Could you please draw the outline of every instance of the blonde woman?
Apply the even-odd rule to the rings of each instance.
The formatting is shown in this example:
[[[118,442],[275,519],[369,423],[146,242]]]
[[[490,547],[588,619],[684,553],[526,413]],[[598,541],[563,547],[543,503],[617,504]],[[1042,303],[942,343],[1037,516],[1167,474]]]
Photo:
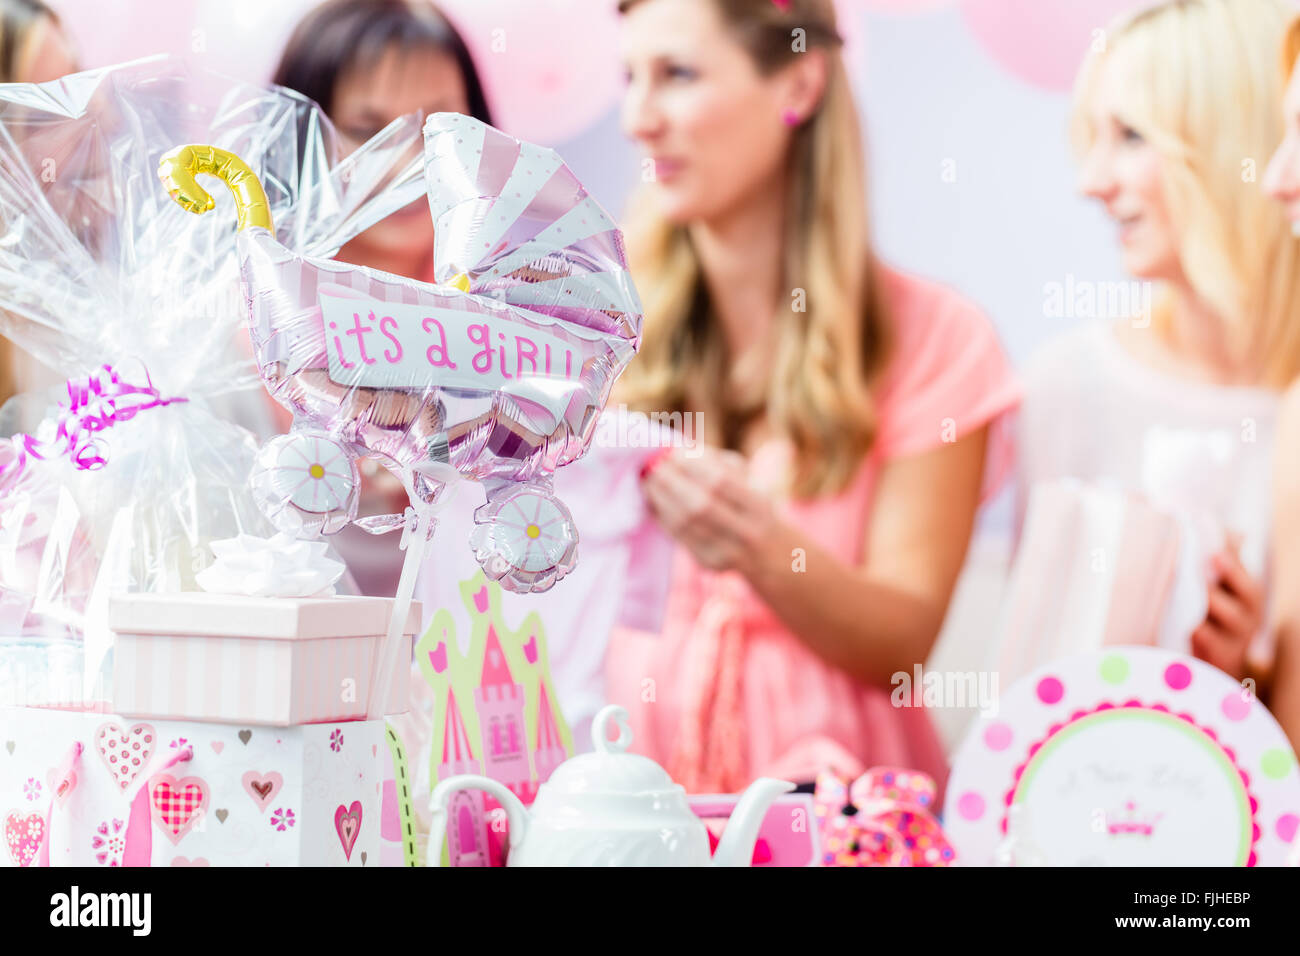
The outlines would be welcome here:
[[[1167,638],[1240,679],[1255,671],[1251,648],[1264,627],[1266,563],[1272,528],[1268,492],[1279,393],[1300,368],[1300,248],[1279,208],[1260,193],[1248,171],[1273,149],[1280,136],[1276,48],[1291,10],[1286,0],[1171,0],[1120,20],[1107,31],[1105,49],[1091,54],[1077,81],[1073,121],[1081,162],[1081,188],[1115,223],[1125,267],[1156,291],[1152,313],[1093,322],[1051,343],[1027,368],[1020,431],[1020,489],[1048,479],[1071,478],[1145,495],[1156,507],[1193,514],[1199,528],[1217,527],[1217,540],[1187,561],[1199,574],[1178,610],[1189,619]]]
[[[1284,398],[1277,425],[1277,444],[1273,491],[1275,514],[1275,536],[1273,554],[1273,598],[1271,620],[1276,646],[1272,685],[1264,698],[1296,749],[1300,751],[1300,384],[1293,384]],[[1291,21],[1282,43],[1281,76],[1286,85],[1281,118],[1285,134],[1269,165],[1263,184],[1267,193],[1281,203],[1294,232],[1300,233],[1300,18]]]
[[[925,660],[940,628],[967,546],[987,461],[1001,459],[989,426],[1016,401],[1017,389],[989,323],[974,307],[946,288],[892,270],[874,259],[868,236],[863,154],[831,0],[624,0],[625,130],[643,147],[652,176],[628,233],[633,269],[647,312],[643,349],[621,383],[620,400],[647,411],[692,413],[709,447],[662,457],[643,480],[643,492],[657,520],[677,542],[665,621],[658,633],[616,629],[607,663],[608,697],[631,711],[635,748],[663,763],[689,791],[733,792],[761,773],[809,784],[823,768],[854,775],[875,764],[900,764],[945,777],[943,752],[923,710],[891,704],[892,677]]]
[[[41,0],[0,0],[0,82],[21,82],[40,83],[56,79],[77,70],[70,44],[56,15]],[[45,382],[50,377],[31,358],[18,351],[8,339],[0,335],[0,406],[15,395]]]

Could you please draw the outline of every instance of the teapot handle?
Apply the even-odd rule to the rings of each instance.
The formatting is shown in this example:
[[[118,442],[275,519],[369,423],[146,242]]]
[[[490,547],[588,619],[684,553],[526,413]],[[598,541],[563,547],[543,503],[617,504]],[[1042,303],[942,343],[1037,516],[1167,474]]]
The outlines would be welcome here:
[[[446,816],[447,806],[453,793],[464,790],[481,790],[493,796],[505,810],[509,824],[509,848],[513,851],[524,839],[528,824],[528,811],[516,795],[498,781],[480,775],[458,775],[437,783],[432,792],[429,805],[432,816],[427,849],[426,866],[439,866],[446,837]]]

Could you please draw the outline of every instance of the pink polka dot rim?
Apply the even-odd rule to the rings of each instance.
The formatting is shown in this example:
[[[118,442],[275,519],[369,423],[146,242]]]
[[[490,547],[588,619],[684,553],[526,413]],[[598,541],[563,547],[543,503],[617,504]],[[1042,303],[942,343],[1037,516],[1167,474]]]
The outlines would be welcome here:
[[[977,821],[983,817],[986,807],[984,799],[978,792],[968,791],[959,798],[957,805],[957,812],[964,819],[971,821]]]
[[[1228,720],[1239,722],[1249,716],[1251,708],[1251,700],[1245,692],[1231,692],[1224,697],[1221,703],[1221,711]]]
[[[999,721],[989,725],[984,732],[984,741],[989,749],[996,752],[1004,751],[1010,746],[1013,736],[1012,728],[1006,723]]]
[[[1300,827],[1300,815],[1293,813],[1285,813],[1278,818],[1275,824],[1275,831],[1279,839],[1287,843],[1293,842]]]
[[[1266,745],[1281,749],[1280,731],[1265,708],[1257,705],[1249,690],[1200,661],[1158,647],[1109,647],[1059,659],[1025,676],[1002,694],[998,709],[973,726],[954,757],[944,824],[959,858],[976,865],[990,865],[1004,836],[1003,796],[1014,797],[1018,782],[1030,768],[1023,766],[1026,748],[1041,747],[1041,741],[1097,708],[1156,710],[1197,728],[1216,743],[1239,773],[1253,820],[1248,835],[1244,829],[1232,860],[1237,865],[1279,865],[1300,846],[1300,778],[1293,759],[1285,774],[1262,766]],[[1183,848],[1197,844],[1192,823],[1186,840],[1180,840],[1177,848],[1151,848],[1152,859],[1197,859],[1195,852]],[[1130,663],[1120,696],[1113,669],[1106,666],[1113,657]],[[1083,853],[1067,839],[1048,840],[1051,853]],[[1008,734],[996,724],[1007,724],[1012,740],[1004,749],[996,748]],[[984,812],[974,820],[967,815],[981,805]],[[1043,809],[1044,826],[1052,820],[1052,814]]]
[[[1061,701],[1064,695],[1064,685],[1057,677],[1048,676],[1041,679],[1037,686],[1037,695],[1039,700],[1046,705],[1053,705]]]

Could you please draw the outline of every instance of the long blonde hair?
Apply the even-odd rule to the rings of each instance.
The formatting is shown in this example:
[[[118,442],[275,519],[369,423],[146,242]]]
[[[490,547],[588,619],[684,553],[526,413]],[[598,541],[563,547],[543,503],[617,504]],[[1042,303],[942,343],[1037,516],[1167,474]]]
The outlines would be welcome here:
[[[1076,145],[1085,149],[1094,135],[1088,108],[1104,64],[1139,64],[1128,73],[1122,121],[1143,136],[1162,156],[1165,198],[1178,234],[1180,265],[1194,293],[1220,317],[1231,357],[1261,386],[1282,389],[1300,373],[1300,248],[1279,205],[1266,196],[1255,179],[1282,136],[1277,50],[1294,8],[1284,0],[1168,0],[1115,21],[1085,62],[1076,85],[1072,125]],[[1153,326],[1167,337],[1173,317],[1167,299],[1153,317]]]
[[[1300,15],[1296,15],[1291,20],[1286,29],[1281,47],[1281,56],[1280,61],[1281,71],[1280,75],[1283,86],[1289,83],[1290,79],[1300,57]]]
[[[710,314],[698,257],[685,227],[663,219],[646,193],[635,198],[627,227],[629,258],[646,310],[641,352],[620,381],[618,397],[632,407],[653,412],[700,412],[708,439],[736,449],[744,427],[764,412],[773,431],[791,440],[795,453],[792,492],[807,497],[835,492],[847,485],[871,445],[876,424],[870,381],[885,363],[887,329],[869,240],[864,161],[857,113],[840,51],[832,0],[792,0],[782,5],[751,0],[709,0],[764,74],[773,73],[794,60],[793,30],[802,29],[808,48],[826,51],[829,78],[819,109],[794,132],[783,258],[783,287],[802,291],[805,311],[779,306],[775,366],[771,371],[732,366],[719,325]],[[621,0],[622,13],[644,0]]]

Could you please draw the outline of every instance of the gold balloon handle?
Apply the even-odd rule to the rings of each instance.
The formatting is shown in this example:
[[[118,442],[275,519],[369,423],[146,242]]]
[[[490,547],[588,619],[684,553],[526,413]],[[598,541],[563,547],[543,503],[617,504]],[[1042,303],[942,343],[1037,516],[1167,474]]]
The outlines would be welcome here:
[[[171,150],[160,159],[158,175],[169,194],[178,204],[192,213],[203,214],[216,206],[213,197],[198,184],[195,177],[200,174],[212,175],[224,181],[235,197],[239,231],[252,227],[259,227],[274,232],[266,194],[258,178],[244,161],[229,151],[208,145],[184,145]]]

